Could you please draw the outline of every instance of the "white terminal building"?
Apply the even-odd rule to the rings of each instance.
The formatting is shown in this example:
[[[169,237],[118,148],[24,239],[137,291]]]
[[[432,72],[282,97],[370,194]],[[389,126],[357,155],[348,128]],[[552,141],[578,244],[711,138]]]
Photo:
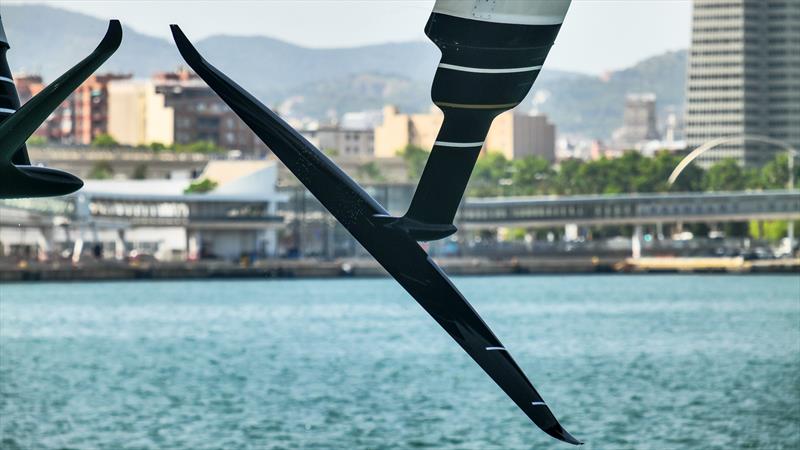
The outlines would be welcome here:
[[[283,219],[277,214],[279,202],[285,202],[287,196],[276,191],[277,167],[274,161],[211,161],[198,180],[212,180],[217,186],[208,193],[183,193],[193,181],[188,179],[168,180],[88,180],[82,190],[68,196],[54,199],[19,199],[0,202],[0,249],[3,255],[21,255],[28,249],[35,249],[44,257],[59,254],[69,255],[75,260],[88,253],[98,256],[123,258],[132,254],[149,254],[161,260],[210,259],[236,261],[246,258],[250,260],[268,258],[276,254],[278,246],[278,232],[283,226]]]

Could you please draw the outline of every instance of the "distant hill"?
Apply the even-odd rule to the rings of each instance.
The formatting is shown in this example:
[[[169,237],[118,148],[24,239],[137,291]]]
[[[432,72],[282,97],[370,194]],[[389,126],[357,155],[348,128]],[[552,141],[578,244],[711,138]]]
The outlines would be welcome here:
[[[393,104],[399,107],[402,112],[417,111],[430,108],[431,103],[430,90],[430,81],[415,80],[391,74],[359,73],[336,78],[308,83],[285,90],[282,94],[283,101],[279,103],[280,114],[288,114],[294,116],[329,117],[333,111],[339,114],[346,112],[374,109],[379,109],[386,104]]]
[[[218,67],[245,85],[270,98],[298,87],[316,83],[330,84],[332,80],[348,79],[361,74],[383,74],[396,78],[431,82],[439,57],[439,51],[432,43],[420,42],[392,43],[349,48],[317,49],[301,47],[275,39],[261,36],[253,37],[213,36],[197,42],[198,48]]]
[[[602,77],[566,72],[544,68],[527,98],[519,108],[526,111],[534,109],[548,115],[560,132],[594,138],[608,139],[613,131],[621,126],[625,99],[627,93],[650,92],[656,93],[659,119],[663,120],[669,112],[683,113],[686,60],[686,50],[667,53],[647,59],[630,68],[612,73]],[[289,88],[283,92],[282,97],[290,99],[292,113],[321,117],[332,109],[342,112],[364,109],[378,109],[385,103],[395,103],[404,111],[421,111],[430,107],[430,79],[417,80],[385,74],[358,74],[345,77],[312,82]]]
[[[97,46],[107,27],[106,21],[85,15],[42,5],[0,5],[0,12],[11,48],[7,55],[12,72],[27,72],[41,74],[48,83],[86,56]],[[123,24],[123,42],[119,50],[102,66],[101,71],[132,72],[137,76],[146,77],[154,72],[176,67],[181,61],[179,53],[172,44],[164,40],[147,36],[131,29]]]
[[[362,73],[388,74],[410,80],[430,80],[435,70],[440,51],[430,42],[391,43],[350,48],[316,49],[302,47],[264,36],[243,37],[239,36],[212,36],[196,42],[198,48],[217,66],[261,98],[273,102],[292,88],[313,83],[347,78]],[[41,73],[48,82],[85,56],[97,45],[107,25],[105,21],[85,15],[43,5],[5,5],[0,8],[6,32],[13,49],[8,53],[12,71]],[[155,72],[172,69],[184,63],[171,41],[150,37],[137,32],[123,23],[124,34],[122,47],[102,66],[101,71],[132,72],[136,77],[145,78]]]
[[[593,137],[608,138],[612,131],[621,126],[625,98],[627,93],[652,92],[656,94],[659,119],[665,118],[668,112],[682,113],[684,106],[687,50],[680,50],[663,54],[649,58],[629,68],[611,73],[604,77],[581,75],[575,75],[568,77],[545,77],[545,72],[537,82],[529,98],[532,106],[549,116],[558,127],[559,132],[580,134]]]
[[[198,48],[217,66],[268,104],[296,114],[320,118],[335,113],[381,108],[385,103],[394,103],[409,112],[427,110],[430,105],[430,86],[440,52],[429,42],[392,43],[349,48],[327,49],[306,48],[264,36],[212,36],[197,42]],[[606,139],[621,123],[625,94],[631,92],[654,92],[658,97],[659,112],[663,115],[667,110],[682,111],[685,79],[686,50],[652,57],[630,68],[601,77],[560,71],[545,67],[528,99],[521,107],[526,110],[534,108],[549,115],[561,132]],[[3,5],[0,10],[12,50],[8,53],[12,71],[41,73],[49,82],[87,54],[95,47],[106,27],[106,22],[89,16],[43,5]],[[130,72],[140,78],[182,65],[183,61],[171,41],[155,38],[139,33],[124,24],[123,46],[104,65],[100,71]]]

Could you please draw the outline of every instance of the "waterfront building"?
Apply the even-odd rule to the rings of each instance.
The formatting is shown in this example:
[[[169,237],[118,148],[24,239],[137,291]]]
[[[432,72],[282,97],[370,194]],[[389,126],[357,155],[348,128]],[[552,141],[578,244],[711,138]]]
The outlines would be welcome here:
[[[644,93],[640,94],[630,94],[626,96],[625,105],[623,115],[623,123],[622,127],[615,131],[613,139],[618,147],[625,149],[637,149],[646,143],[660,138],[657,127],[656,106],[656,96],[652,93]]]
[[[41,75],[31,74],[22,74],[14,74],[13,78],[18,95],[20,100],[20,104],[24,104],[33,97],[45,88]],[[33,136],[41,137],[46,139],[50,139],[51,130],[57,122],[54,118],[62,112],[63,108],[59,107],[50,118],[49,118],[34,132]]]
[[[600,140],[592,140],[589,146],[589,156],[591,160],[597,160],[602,158],[611,159],[617,158],[623,156],[625,150],[619,147],[610,147]]]
[[[132,251],[166,260],[214,258],[238,262],[243,255],[250,261],[278,256],[335,258],[340,257],[367,256],[366,252],[304,187],[295,185],[275,188],[277,164],[265,161],[213,161],[199,179],[217,180],[219,185],[209,194],[183,194],[190,180],[88,181],[84,189],[67,197],[0,201],[0,254],[10,258],[81,253],[78,249],[95,249],[105,257],[121,257]],[[714,225],[727,222],[800,219],[800,198],[789,190],[704,193],[670,193],[487,198],[466,198],[456,218],[459,233],[448,239],[427,244],[436,255],[455,247],[461,256],[513,255],[503,248],[484,239],[503,228],[542,229],[631,225],[636,229],[681,229],[684,223],[702,223]],[[393,215],[404,214],[416,187],[413,183],[375,183],[364,188]],[[680,245],[670,250],[695,252],[697,248]],[[480,243],[471,241],[469,236],[483,236]],[[574,247],[560,249],[575,254]],[[587,247],[587,251],[598,251],[596,247]]]
[[[796,148],[800,148],[800,39],[800,1],[739,0],[694,0],[692,38],[687,82],[686,137],[688,148],[694,148],[715,138],[749,135],[760,135],[784,141]],[[772,158],[776,148],[750,142],[726,145],[700,156],[697,161],[702,166],[707,167],[724,158],[733,158],[745,166],[759,165]]]
[[[277,169],[275,161],[211,161],[197,180],[211,180],[217,185],[209,193],[186,193],[192,179],[102,180],[87,180],[83,189],[68,196],[46,199],[23,199],[0,202],[0,254],[39,254],[45,259],[67,254],[76,262],[87,254],[99,257],[123,259],[128,255],[148,255],[164,261],[179,260],[214,259],[239,262],[243,257],[250,261],[275,257],[283,219],[278,214],[278,205],[287,201],[287,196],[276,191]]]
[[[536,156],[544,158],[551,162],[555,161],[555,140],[556,134],[555,127],[544,114],[531,115],[519,113],[514,110],[510,110],[496,117],[485,140],[484,151],[499,151],[508,159],[519,159],[531,156]]]
[[[111,83],[109,88],[111,99],[109,103],[109,132],[120,145],[134,146],[143,144],[148,145],[155,143],[170,145],[174,143],[174,115],[164,104],[164,96],[156,92],[155,84],[150,80],[129,80],[124,82]]]
[[[557,141],[556,158],[557,161],[561,161],[571,159],[589,160],[594,158],[595,149],[597,145],[597,141],[583,138],[568,137],[564,136]]]
[[[333,155],[356,156],[372,156],[374,153],[374,130],[366,128],[346,128],[339,125],[324,125],[300,130],[300,133],[315,146],[329,154]]]
[[[383,119],[383,110],[363,110],[365,111],[350,112],[344,113],[341,117],[338,124],[341,128],[356,129],[374,129],[382,123]]]
[[[394,157],[401,150],[410,144],[427,150],[431,149],[443,121],[443,115],[440,109],[432,105],[428,113],[402,114],[397,107],[392,105],[387,105],[383,110],[382,123],[375,128],[375,137],[374,152],[377,157]]]
[[[108,83],[119,80],[127,80],[131,78],[132,74],[119,74],[109,73],[92,75],[73,92],[71,97],[72,111],[72,121],[71,142],[78,144],[90,144],[97,135],[108,133]]]
[[[36,74],[17,73],[13,75],[15,86],[20,100],[20,104],[24,104],[34,96],[44,89],[45,85],[41,76]]]
[[[527,115],[511,110],[498,116],[493,122],[485,141],[484,151],[494,151],[502,153],[507,159],[516,159],[531,156],[539,156],[551,161],[555,161],[555,126],[543,115]],[[400,113],[395,106],[386,106],[383,111],[383,123],[375,129],[375,155],[379,157],[392,157],[409,144],[428,150],[431,149],[441,126],[444,114],[434,105],[428,113],[406,114]]]
[[[77,90],[60,105],[53,112],[34,134],[53,142],[87,144],[98,134],[106,132],[107,110],[107,95],[106,86],[109,81],[125,75],[105,75],[99,76],[93,75]],[[21,105],[25,103],[43,90],[46,86],[41,76],[36,74],[15,74],[14,79]]]
[[[159,73],[148,80],[128,80],[111,83],[109,87],[109,132],[119,143],[132,146],[158,143],[163,145],[186,144],[202,141],[208,141],[222,148],[239,150],[251,156],[262,156],[268,152],[267,147],[257,137],[202,80],[186,69],[176,71]]]

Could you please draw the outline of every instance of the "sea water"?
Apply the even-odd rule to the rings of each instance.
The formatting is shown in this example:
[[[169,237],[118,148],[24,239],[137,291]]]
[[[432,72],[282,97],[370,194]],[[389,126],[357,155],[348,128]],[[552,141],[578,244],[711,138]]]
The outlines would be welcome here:
[[[17,449],[403,449],[408,448],[497,449],[570,448],[542,433],[430,317],[392,279],[339,279],[333,280],[140,282],[5,284],[0,287],[0,448]],[[600,275],[592,276],[459,277],[453,280],[500,338],[568,431],[586,442],[586,449],[800,449],[800,278],[796,276],[676,275],[644,276]]]

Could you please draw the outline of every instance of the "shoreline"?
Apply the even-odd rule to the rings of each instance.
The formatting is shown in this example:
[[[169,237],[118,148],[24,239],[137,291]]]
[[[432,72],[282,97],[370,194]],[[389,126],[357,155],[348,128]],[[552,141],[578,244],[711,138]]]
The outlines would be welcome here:
[[[372,259],[327,261],[313,260],[280,260],[262,261],[252,265],[242,265],[218,262],[157,263],[91,262],[74,265],[68,262],[24,264],[0,267],[0,282],[74,282],[97,281],[239,279],[316,279],[389,277],[387,273]],[[436,259],[449,276],[546,275],[629,274],[773,274],[777,273],[800,274],[800,259],[748,260],[741,258],[675,258],[659,257],[629,258],[565,257],[515,258],[504,260],[495,260],[472,258],[454,258]]]

